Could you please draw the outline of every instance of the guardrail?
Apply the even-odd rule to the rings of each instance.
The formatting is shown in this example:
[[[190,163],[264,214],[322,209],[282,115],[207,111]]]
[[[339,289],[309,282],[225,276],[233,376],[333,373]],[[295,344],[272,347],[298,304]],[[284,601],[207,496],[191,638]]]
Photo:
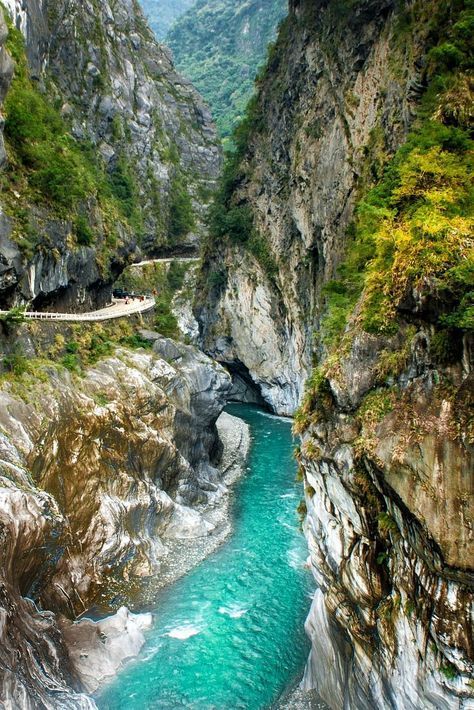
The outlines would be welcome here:
[[[55,313],[28,311],[21,314],[25,319],[55,321],[80,322],[93,322],[109,320],[147,312],[155,308],[155,300],[147,297],[143,302],[136,299],[127,304],[121,299],[114,299],[112,305],[106,307],[97,311],[86,313]],[[8,315],[10,311],[0,311],[0,316],[4,315]]]

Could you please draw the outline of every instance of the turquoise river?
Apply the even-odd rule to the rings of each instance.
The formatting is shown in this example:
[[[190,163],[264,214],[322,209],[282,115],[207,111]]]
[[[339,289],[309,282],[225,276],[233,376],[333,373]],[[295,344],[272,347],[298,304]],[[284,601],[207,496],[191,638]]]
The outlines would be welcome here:
[[[312,585],[311,574],[303,567],[307,553],[296,510],[301,494],[301,485],[295,482],[296,466],[292,454],[291,422],[243,405],[231,405],[227,411],[244,419],[251,426],[252,444],[246,474],[235,487],[233,498],[233,534],[221,548],[192,571],[157,596],[155,608],[156,619],[141,656],[126,667],[115,682],[106,688],[97,701],[100,710],[175,710],[182,708],[201,710],[255,710],[272,707],[302,675],[309,648],[303,629],[305,617],[309,609]]]

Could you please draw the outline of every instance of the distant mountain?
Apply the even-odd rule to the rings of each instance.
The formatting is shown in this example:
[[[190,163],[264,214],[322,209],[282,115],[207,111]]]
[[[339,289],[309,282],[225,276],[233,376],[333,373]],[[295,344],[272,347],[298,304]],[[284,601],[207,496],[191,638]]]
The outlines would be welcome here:
[[[278,25],[288,11],[288,0],[197,0],[190,9],[175,22],[165,40],[173,51],[176,65],[195,85],[209,104],[223,139],[230,135],[235,124],[239,122],[254,87],[254,79],[259,67],[265,59],[268,45],[275,38]]]
[[[174,22],[187,10],[194,4],[196,0],[140,0],[141,5],[155,34],[159,40],[163,40]]]

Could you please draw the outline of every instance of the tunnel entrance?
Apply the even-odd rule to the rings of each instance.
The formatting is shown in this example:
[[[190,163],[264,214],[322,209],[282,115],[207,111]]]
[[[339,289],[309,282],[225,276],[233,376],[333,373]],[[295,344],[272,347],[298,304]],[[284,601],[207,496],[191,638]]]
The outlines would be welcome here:
[[[269,407],[262,396],[260,388],[254,381],[246,365],[240,361],[234,361],[225,364],[232,378],[233,387],[229,396],[229,401],[233,402],[237,402],[257,405],[270,411]]]

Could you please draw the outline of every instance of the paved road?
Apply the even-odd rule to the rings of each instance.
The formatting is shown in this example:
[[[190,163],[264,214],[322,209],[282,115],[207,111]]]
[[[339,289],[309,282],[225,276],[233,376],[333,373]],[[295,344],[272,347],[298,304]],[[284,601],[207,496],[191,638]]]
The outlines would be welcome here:
[[[129,268],[132,267],[139,267],[157,263],[163,263],[163,264],[175,262],[192,263],[196,263],[200,261],[200,257],[172,257],[168,258],[159,258],[147,260],[140,262],[131,264]]]
[[[129,316],[140,313],[144,313],[151,310],[155,307],[155,302],[154,298],[145,298],[144,302],[137,299],[129,299],[128,305],[125,299],[114,299],[111,305],[99,310],[87,313],[74,314],[70,313],[24,312],[24,317],[28,319],[39,320],[76,322],[96,322],[114,319]],[[9,311],[0,311],[0,315],[7,315]]]

